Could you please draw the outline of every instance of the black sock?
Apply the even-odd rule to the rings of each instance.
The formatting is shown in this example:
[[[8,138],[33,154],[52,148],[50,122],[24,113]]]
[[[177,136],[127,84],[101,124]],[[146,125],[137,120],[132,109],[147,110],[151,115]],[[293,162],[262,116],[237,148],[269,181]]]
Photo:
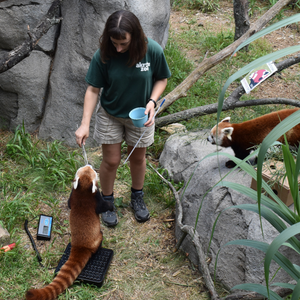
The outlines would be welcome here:
[[[143,191],[143,188],[138,190],[135,189],[131,187],[131,191],[132,193],[139,192]]]

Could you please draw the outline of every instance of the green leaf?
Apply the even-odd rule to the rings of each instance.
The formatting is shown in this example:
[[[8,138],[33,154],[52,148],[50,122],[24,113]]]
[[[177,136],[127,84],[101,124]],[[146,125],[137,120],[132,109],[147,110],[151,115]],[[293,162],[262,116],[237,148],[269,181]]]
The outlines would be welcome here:
[[[277,203],[268,197],[264,195],[262,195],[262,199],[261,203],[266,206],[273,211],[284,220],[289,224],[292,225],[296,223],[297,221],[297,214],[296,214],[291,210],[278,198],[277,199]],[[218,184],[218,185],[222,185],[233,189],[243,194],[256,201],[257,201],[257,192],[250,188],[240,184],[231,182],[223,181],[219,183]],[[267,190],[268,185],[263,180],[263,187]],[[278,197],[275,195],[274,193],[274,197]]]
[[[288,117],[279,123],[267,136],[263,141],[260,147],[257,160],[257,171],[258,175],[257,180],[257,191],[261,191],[262,178],[261,173],[262,175],[262,167],[264,160],[265,155],[267,151],[270,146],[275,141],[281,136],[283,135],[289,130],[298,124],[299,124],[300,116],[300,110],[298,110]],[[258,202],[260,206],[260,203],[261,196],[259,193],[258,195]],[[300,219],[298,216],[298,221],[300,221]]]
[[[279,295],[272,291],[268,294],[268,291],[265,286],[259,284],[247,283],[246,284],[242,284],[234,286],[232,289],[238,289],[251,291],[256,292],[270,299],[271,300],[284,300]]]
[[[295,285],[287,283],[273,283],[272,286],[277,286],[293,290],[295,287]]]
[[[300,280],[298,280],[298,281],[293,291],[293,292],[291,300],[299,300],[300,290]]]
[[[300,273],[290,261],[289,259],[288,259],[278,251],[274,256],[274,261],[286,271],[294,280],[298,281],[300,278]],[[242,239],[240,240],[231,241],[222,246],[222,247],[230,245],[241,245],[254,248],[266,253],[270,245],[264,242],[249,240]]]
[[[265,278],[268,291],[269,289],[269,270],[271,262],[274,256],[278,250],[281,245],[287,240],[294,236],[300,232],[300,223],[297,223],[286,229],[276,237],[270,245],[269,249],[266,253],[265,262],[264,261]]]
[[[300,204],[299,191],[299,187],[298,178],[300,171],[300,146],[298,149],[296,161],[294,177],[294,187],[295,191],[294,206],[298,214],[299,216],[300,214]]]

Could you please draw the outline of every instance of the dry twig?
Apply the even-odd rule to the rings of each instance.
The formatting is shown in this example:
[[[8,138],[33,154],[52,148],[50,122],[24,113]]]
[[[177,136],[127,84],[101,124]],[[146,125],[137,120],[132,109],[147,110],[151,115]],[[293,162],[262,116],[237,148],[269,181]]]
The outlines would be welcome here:
[[[209,271],[208,267],[206,263],[206,257],[203,250],[200,242],[200,238],[196,230],[194,232],[194,228],[190,226],[182,224],[182,220],[183,214],[179,196],[176,190],[172,184],[166,179],[155,169],[149,163],[149,165],[164,182],[169,186],[173,193],[177,204],[178,209],[177,224],[185,235],[189,234],[196,248],[199,260],[199,265],[200,271],[203,275],[206,286],[210,293],[212,300],[218,300],[220,299],[215,289],[214,284]]]

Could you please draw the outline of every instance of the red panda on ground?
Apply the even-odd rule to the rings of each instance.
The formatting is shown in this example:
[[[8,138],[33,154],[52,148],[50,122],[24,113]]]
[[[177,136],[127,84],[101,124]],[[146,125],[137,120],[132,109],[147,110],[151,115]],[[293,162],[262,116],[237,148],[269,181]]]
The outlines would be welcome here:
[[[230,123],[230,116],[224,119],[217,125],[212,128],[207,140],[212,143],[224,147],[232,147],[236,157],[242,160],[248,156],[253,149],[253,147],[262,143],[264,139],[271,131],[281,121],[300,109],[296,108],[294,109],[285,109],[267,114],[251,120],[236,124]],[[289,145],[294,146],[298,146],[300,139],[300,123],[285,133]],[[233,168],[236,164],[231,160],[226,162],[226,167]],[[282,135],[278,140],[279,142],[284,143],[284,138]]]
[[[91,257],[97,250],[101,244],[102,240],[102,235],[99,216],[100,213],[113,210],[113,204],[103,199],[99,191],[97,183],[98,177],[97,173],[89,164],[77,170],[73,184],[73,188],[68,203],[70,209],[71,207],[69,222],[70,220],[71,238],[71,252],[69,258],[61,268],[54,280],[46,287],[39,289],[30,289],[26,294],[26,300],[49,300],[56,299],[58,295],[62,293],[65,289],[72,285],[75,280],[81,272]]]

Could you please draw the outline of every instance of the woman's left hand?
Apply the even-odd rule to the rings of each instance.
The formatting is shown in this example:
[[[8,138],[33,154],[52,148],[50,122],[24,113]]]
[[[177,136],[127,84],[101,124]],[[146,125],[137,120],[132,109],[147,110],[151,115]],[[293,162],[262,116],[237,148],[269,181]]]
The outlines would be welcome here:
[[[165,89],[167,84],[167,78],[163,78],[165,79],[156,80],[153,87],[150,97],[150,99],[157,101]],[[155,114],[155,104],[153,101],[149,101],[146,106],[145,114],[148,114],[149,112],[149,117],[147,122],[145,122],[144,126],[147,127],[148,127],[154,124],[154,118],[153,118]]]
[[[154,117],[153,119],[155,112],[154,105],[155,104],[151,101],[150,100],[146,106],[145,114],[149,114],[149,116],[148,121],[144,123],[145,128],[146,127],[149,127],[154,124]]]

